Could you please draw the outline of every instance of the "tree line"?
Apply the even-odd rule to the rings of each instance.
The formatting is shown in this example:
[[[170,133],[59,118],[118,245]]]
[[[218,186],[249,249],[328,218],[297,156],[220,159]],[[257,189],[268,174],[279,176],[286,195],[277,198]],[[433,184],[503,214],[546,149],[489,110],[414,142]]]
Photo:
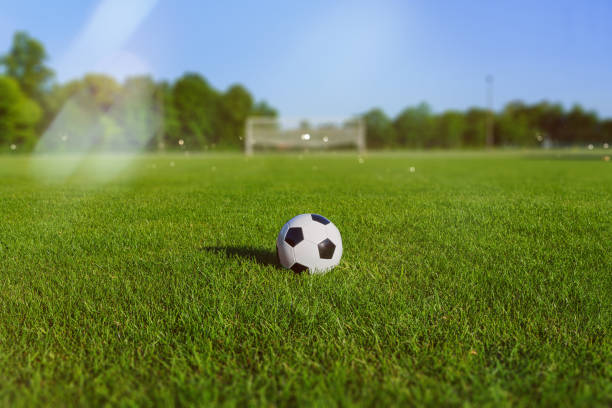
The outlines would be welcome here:
[[[10,50],[0,58],[0,67],[4,70],[0,77],[0,146],[30,150],[58,116],[71,102],[82,117],[84,112],[99,118],[97,141],[107,143],[132,137],[142,123],[148,123],[147,147],[153,149],[175,148],[184,144],[193,150],[220,147],[241,148],[246,118],[250,116],[276,116],[278,112],[264,101],[257,102],[244,86],[236,84],[223,91],[216,90],[198,73],[187,73],[174,81],[155,81],[149,76],[130,77],[121,84],[108,75],[92,74],[61,84],[54,80],[54,73],[46,64],[47,55],[42,43],[23,32],[16,32]],[[480,108],[472,108],[465,111],[451,110],[435,114],[426,102],[405,109],[392,119],[382,109],[373,109],[363,114],[367,130],[367,143],[369,148],[447,148],[480,147],[492,144],[499,146],[517,146],[599,144],[612,142],[612,119],[600,119],[595,112],[585,110],[578,104],[566,110],[561,104],[544,101],[531,105],[517,101],[507,104],[501,111],[495,112]],[[79,117],[68,124],[77,132],[88,130],[79,128]],[[122,115],[116,114],[118,105]]]
[[[61,84],[54,80],[54,72],[45,65],[47,54],[41,43],[24,32],[16,32],[10,50],[0,58],[0,65],[4,71],[0,76],[0,145],[29,150],[34,147],[45,130],[53,127],[53,121],[68,112],[62,132],[91,132],[91,124],[96,123],[95,142],[111,146],[119,140],[134,137],[125,131],[145,130],[149,149],[173,148],[184,145],[192,149],[203,149],[211,147],[241,147],[246,118],[250,116],[277,116],[276,110],[264,101],[255,101],[252,95],[244,86],[236,84],[223,91],[216,90],[204,77],[197,73],[186,73],[175,81],[154,81],[150,76],[133,76],[120,83],[110,76],[102,74],[88,74],[81,78]]]
[[[600,120],[595,112],[585,110],[578,104],[567,110],[560,104],[544,101],[529,105],[518,100],[507,104],[499,113],[480,108],[471,108],[464,112],[451,110],[440,113],[433,113],[429,105],[424,102],[415,107],[408,107],[394,118],[390,118],[380,109],[373,109],[364,114],[367,131],[367,144],[373,148],[396,147],[421,148],[446,148],[481,147],[491,143],[496,146],[564,146],[592,144],[601,145],[612,143],[612,119]],[[487,141],[490,132],[491,139]]]

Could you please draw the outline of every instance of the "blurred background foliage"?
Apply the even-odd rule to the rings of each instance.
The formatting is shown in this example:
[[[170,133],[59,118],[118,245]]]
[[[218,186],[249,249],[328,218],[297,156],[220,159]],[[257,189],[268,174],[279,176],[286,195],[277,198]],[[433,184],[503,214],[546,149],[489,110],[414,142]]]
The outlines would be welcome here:
[[[52,70],[45,65],[47,57],[43,44],[23,31],[14,34],[12,47],[0,59],[0,144],[27,151],[34,147],[44,131],[49,128],[62,110],[80,109],[100,116],[96,137],[97,143],[108,146],[125,145],[125,140],[138,137],[140,128],[155,129],[154,136],[146,146],[152,150],[174,149],[186,144],[190,149],[241,148],[246,118],[250,116],[276,116],[278,112],[265,101],[256,101],[248,90],[238,83],[223,91],[217,90],[199,73],[186,73],[174,82],[156,81],[147,76],[130,77],[122,83],[104,74],[90,74],[63,84],[57,83]],[[426,102],[404,109],[394,119],[377,107],[362,114],[367,128],[367,143],[370,148],[477,148],[487,145],[488,126],[492,126],[492,143],[497,146],[562,146],[606,143],[612,141],[612,119],[599,119],[597,114],[576,105],[568,109],[560,104],[544,101],[531,105],[515,100],[496,112],[476,107],[463,111],[447,111],[436,113]],[[80,130],[78,121],[69,125],[75,132],[84,131],[88,121],[84,120]]]

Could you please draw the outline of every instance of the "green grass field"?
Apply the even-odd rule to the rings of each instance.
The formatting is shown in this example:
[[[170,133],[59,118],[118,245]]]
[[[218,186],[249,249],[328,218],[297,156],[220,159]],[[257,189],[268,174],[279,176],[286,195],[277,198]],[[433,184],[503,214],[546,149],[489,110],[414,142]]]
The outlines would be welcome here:
[[[565,156],[519,153],[459,153],[369,154],[362,163],[352,154],[256,156],[247,160],[242,154],[141,156],[121,176],[106,184],[92,184],[84,176],[60,185],[38,183],[31,175],[29,157],[0,156],[0,405],[209,405],[441,405],[612,405],[612,162],[602,161],[601,155]],[[297,275],[274,266],[274,243],[280,227],[294,215],[306,212],[320,213],[331,219],[343,233],[344,255],[339,267],[323,276]]]

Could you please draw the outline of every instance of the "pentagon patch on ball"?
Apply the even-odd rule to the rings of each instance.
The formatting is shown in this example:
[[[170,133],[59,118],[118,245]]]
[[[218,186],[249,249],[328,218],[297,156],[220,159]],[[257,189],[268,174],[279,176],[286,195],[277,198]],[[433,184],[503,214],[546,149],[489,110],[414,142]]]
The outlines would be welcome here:
[[[276,244],[276,251],[278,262],[284,267],[292,270],[296,273],[301,273],[307,271],[312,274],[325,273],[338,265],[342,255],[342,242],[340,233],[336,226],[328,219],[318,214],[301,214],[288,221],[282,228],[278,236]]]
[[[318,248],[320,257],[323,259],[332,259],[335,249],[335,244],[327,238],[323,241],[318,244]]]
[[[304,239],[303,233],[301,227],[291,227],[287,232],[284,239],[291,247],[294,247]]]
[[[320,223],[324,225],[326,225],[330,223],[330,221],[326,218],[320,215],[316,214],[311,214],[311,218],[315,221]]]

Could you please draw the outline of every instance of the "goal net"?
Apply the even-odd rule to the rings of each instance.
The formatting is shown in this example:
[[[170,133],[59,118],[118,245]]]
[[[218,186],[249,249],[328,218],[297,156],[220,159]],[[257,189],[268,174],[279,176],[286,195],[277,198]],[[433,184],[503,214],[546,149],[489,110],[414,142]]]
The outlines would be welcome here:
[[[365,151],[365,127],[362,118],[331,119],[327,118],[320,119],[312,118],[281,118],[251,117],[246,121],[245,140],[245,154],[252,154],[256,151],[265,150],[317,150],[351,148],[355,148],[361,153]]]

